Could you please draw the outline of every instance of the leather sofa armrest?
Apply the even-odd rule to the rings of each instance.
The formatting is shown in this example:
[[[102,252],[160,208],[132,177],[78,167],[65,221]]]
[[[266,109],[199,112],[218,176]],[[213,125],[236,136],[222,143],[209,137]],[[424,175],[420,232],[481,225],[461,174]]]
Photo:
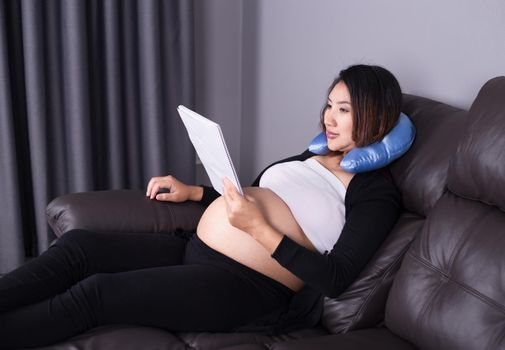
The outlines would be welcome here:
[[[110,190],[108,191],[93,191],[69,194],[58,197],[49,203],[46,209],[47,220],[54,232],[58,237],[70,230],[79,228],[102,232],[161,233],[168,233],[176,231],[195,232],[200,218],[206,208],[197,202],[188,201],[180,203],[164,202],[148,199],[141,190]]]

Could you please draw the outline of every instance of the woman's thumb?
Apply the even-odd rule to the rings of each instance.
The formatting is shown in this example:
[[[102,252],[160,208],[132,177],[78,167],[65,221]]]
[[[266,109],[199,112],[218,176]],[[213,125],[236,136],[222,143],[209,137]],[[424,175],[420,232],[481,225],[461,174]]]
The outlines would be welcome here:
[[[160,201],[170,201],[173,194],[171,193],[161,193],[156,195],[156,199]]]

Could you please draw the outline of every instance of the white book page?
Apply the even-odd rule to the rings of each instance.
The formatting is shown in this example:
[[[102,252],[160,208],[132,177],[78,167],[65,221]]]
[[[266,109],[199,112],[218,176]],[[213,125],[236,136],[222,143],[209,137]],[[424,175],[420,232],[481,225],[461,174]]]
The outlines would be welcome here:
[[[243,191],[238,179],[235,169],[227,148],[220,126],[216,123],[181,105],[177,109],[187,130],[191,141],[209,177],[213,187],[216,191],[223,195],[223,178],[226,177],[233,183],[239,192],[243,195]]]

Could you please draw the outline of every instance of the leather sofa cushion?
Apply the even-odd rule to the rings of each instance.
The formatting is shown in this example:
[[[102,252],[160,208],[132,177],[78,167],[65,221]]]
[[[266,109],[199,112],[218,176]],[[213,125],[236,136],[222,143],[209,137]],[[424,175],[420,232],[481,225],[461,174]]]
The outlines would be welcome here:
[[[504,329],[505,319],[505,262],[502,255],[505,250],[505,213],[495,208],[479,202],[464,199],[447,192],[436,205],[425,222],[419,239],[415,240],[405,257],[401,267],[396,276],[387,301],[385,321],[388,328],[421,348],[432,349],[505,349]]]
[[[258,346],[263,349],[263,344],[280,342],[304,338],[312,339],[316,337],[328,335],[327,331],[321,327],[313,327],[315,328],[297,330],[292,332],[276,335],[266,335],[251,333],[240,332],[230,333],[191,332],[185,333],[178,333],[177,335],[186,345],[188,349],[201,350],[216,350],[241,345],[254,348]]]
[[[326,336],[315,339],[306,339],[296,340],[279,343],[268,344],[268,349],[275,350],[311,350],[315,349],[322,350],[348,350],[363,349],[386,350],[416,350],[416,347],[407,341],[395,335],[384,328],[374,328],[365,330],[355,331],[344,334]],[[232,348],[227,350],[236,350]]]
[[[186,344],[174,335],[161,329],[150,327],[143,327],[127,325],[108,325],[94,328],[84,333],[59,343],[45,347],[35,348],[38,350],[72,350],[76,349],[85,350],[108,349],[134,350],[141,349],[158,349],[163,350],[167,349],[178,350],[183,350],[187,349]]]
[[[80,349],[84,350],[111,349],[131,350],[142,349],[179,350],[187,349],[200,350],[218,350],[230,347],[244,346],[246,348],[257,348],[264,349],[263,344],[281,342],[303,338],[312,339],[329,334],[321,327],[300,330],[280,335],[269,336],[250,333],[212,333],[208,332],[180,333],[173,333],[159,328],[138,326],[122,324],[116,324],[97,327],[61,342],[50,346],[37,348],[37,350],[67,350]]]
[[[505,210],[505,123],[505,77],[498,77],[491,80],[484,85],[470,109],[470,117],[465,137],[459,145],[455,156],[450,165],[449,171],[448,188],[459,196],[476,200],[495,205]]]

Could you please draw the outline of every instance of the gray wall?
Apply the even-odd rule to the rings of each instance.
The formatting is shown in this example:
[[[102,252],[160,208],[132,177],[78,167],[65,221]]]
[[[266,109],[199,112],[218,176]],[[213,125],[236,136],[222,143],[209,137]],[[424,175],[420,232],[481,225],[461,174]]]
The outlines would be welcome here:
[[[230,153],[239,174],[241,163],[240,151],[241,139],[241,109],[242,95],[241,91],[242,71],[241,55],[242,51],[242,1],[226,0],[195,0],[195,26],[196,104],[195,108],[197,112],[219,123],[228,145]],[[201,164],[197,168],[197,183],[211,184]]]
[[[221,123],[243,185],[248,185],[259,171],[275,160],[301,152],[318,132],[318,114],[324,100],[327,87],[339,70],[356,63],[377,64],[386,67],[396,75],[404,92],[425,96],[463,108],[468,108],[483,84],[492,77],[505,74],[505,0],[441,1],[429,0],[421,1],[375,0],[347,1],[325,0],[196,0],[197,13],[202,20],[197,26],[197,48],[201,55],[197,63],[200,82],[197,97],[197,107]]]

